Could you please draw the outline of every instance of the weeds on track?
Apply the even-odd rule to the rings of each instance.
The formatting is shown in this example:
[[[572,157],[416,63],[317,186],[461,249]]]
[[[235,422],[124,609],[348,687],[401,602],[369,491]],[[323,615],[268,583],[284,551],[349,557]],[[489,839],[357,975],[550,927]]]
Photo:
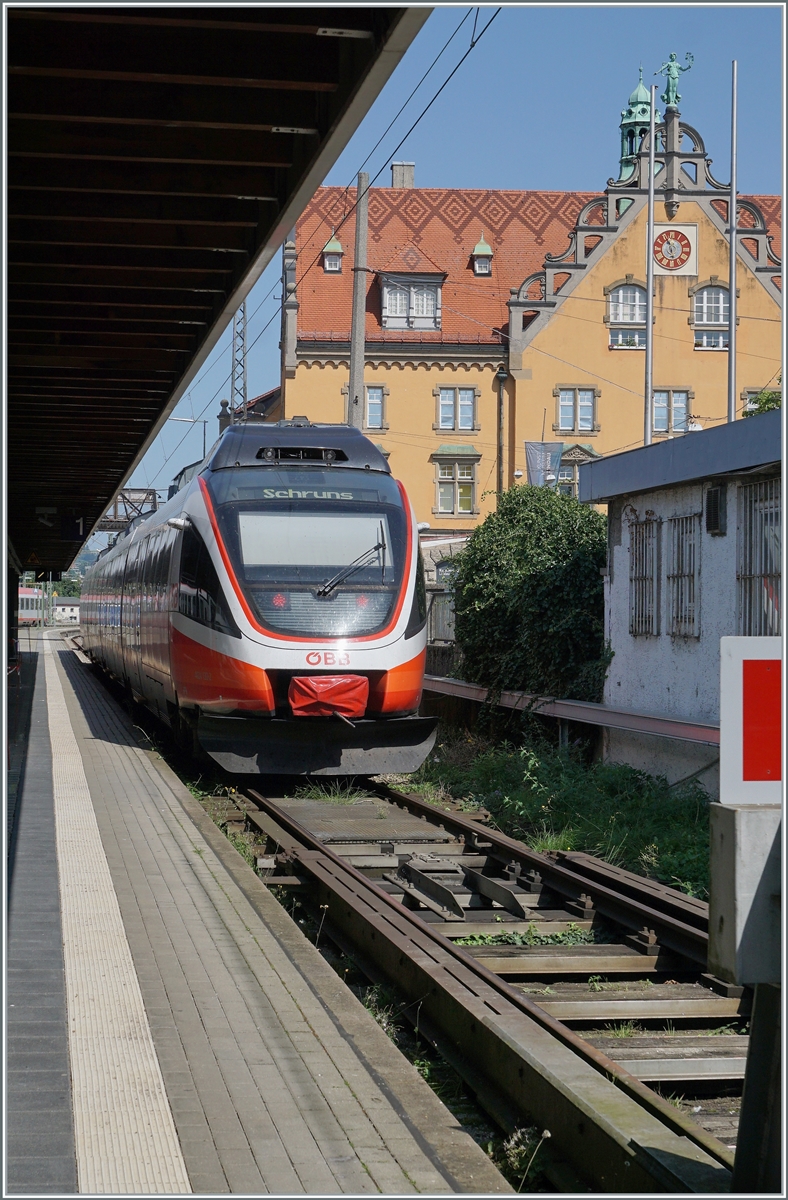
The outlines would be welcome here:
[[[632,871],[665,882],[701,899],[708,896],[709,864],[708,796],[696,780],[672,787],[664,777],[656,777],[622,764],[585,762],[582,745],[559,750],[549,744],[539,730],[526,732],[524,745],[497,744],[461,731],[443,728],[431,756],[414,776],[387,777],[394,786],[417,792],[440,807],[451,799],[467,809],[488,809],[494,827],[541,852],[585,851]]]

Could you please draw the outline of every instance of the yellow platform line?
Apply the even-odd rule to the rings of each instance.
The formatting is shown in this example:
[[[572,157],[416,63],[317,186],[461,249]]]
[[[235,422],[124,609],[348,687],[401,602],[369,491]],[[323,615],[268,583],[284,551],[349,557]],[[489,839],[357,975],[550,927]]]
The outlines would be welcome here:
[[[61,905],[77,1168],[81,1194],[136,1194],[191,1193],[191,1189],[89,791],[79,749],[71,725],[50,639],[44,637],[49,732],[52,752],[55,823]]]

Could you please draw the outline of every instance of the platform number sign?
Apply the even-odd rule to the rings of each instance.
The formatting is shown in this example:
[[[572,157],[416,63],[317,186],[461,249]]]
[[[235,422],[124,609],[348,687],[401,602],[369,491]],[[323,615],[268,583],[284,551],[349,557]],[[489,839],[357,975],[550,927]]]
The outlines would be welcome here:
[[[63,515],[61,518],[61,539],[67,541],[82,542],[87,535],[88,529],[88,525],[84,517],[80,516],[75,516]]]
[[[781,639],[777,637],[727,637],[721,639],[720,763],[720,802],[732,804],[780,803],[782,768]]]

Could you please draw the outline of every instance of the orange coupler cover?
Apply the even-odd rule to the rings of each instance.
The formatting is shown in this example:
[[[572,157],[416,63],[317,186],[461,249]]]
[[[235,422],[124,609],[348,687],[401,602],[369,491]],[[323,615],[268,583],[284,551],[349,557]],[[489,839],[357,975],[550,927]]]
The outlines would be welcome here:
[[[331,716],[336,713],[346,717],[363,717],[366,710],[369,692],[369,682],[366,677],[353,675],[335,675],[337,676],[294,677],[290,680],[288,699],[294,716]]]

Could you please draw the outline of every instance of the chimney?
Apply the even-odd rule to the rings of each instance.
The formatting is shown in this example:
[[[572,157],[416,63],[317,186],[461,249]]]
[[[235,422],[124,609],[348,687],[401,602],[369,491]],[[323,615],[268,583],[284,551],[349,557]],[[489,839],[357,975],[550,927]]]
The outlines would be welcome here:
[[[415,163],[409,162],[392,162],[391,166],[392,176],[392,188],[414,188],[415,168]]]

